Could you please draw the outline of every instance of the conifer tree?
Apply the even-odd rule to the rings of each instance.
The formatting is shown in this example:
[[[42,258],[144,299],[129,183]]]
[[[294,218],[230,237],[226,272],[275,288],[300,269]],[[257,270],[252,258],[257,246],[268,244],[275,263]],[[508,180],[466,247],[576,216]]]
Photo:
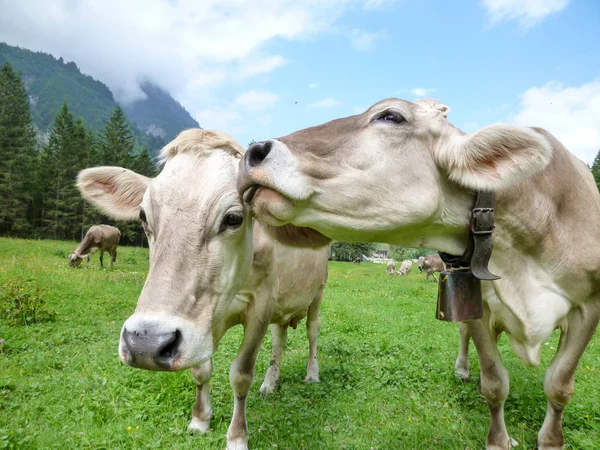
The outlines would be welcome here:
[[[146,146],[144,146],[140,152],[133,158],[132,165],[131,169],[140,174],[150,177],[154,177],[158,174],[158,170],[156,165],[153,160]]]
[[[83,204],[81,197],[76,187],[76,175],[80,169],[87,167],[92,146],[92,140],[81,119],[74,120],[65,102],[56,117],[51,131],[49,142],[45,149],[42,159],[42,182],[44,186],[44,214],[43,221],[47,234],[57,239],[80,239],[81,229],[85,224]]]
[[[35,171],[36,155],[36,137],[32,122],[28,97],[21,80],[20,74],[14,71],[7,62],[0,71],[0,233],[25,236],[31,233],[34,212],[33,197],[33,178],[31,174]]]
[[[591,170],[597,185],[599,192],[600,190],[600,150],[599,150],[591,167]]]
[[[134,146],[134,137],[126,117],[121,107],[117,106],[101,132],[99,143],[100,156],[102,164],[112,166],[130,167],[132,158],[132,153]]]

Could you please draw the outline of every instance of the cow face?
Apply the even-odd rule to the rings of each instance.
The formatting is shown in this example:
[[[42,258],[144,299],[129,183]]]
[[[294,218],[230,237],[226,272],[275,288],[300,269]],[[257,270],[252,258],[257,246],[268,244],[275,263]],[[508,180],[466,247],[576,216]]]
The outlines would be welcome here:
[[[289,244],[300,245],[309,238],[313,243],[327,240],[387,242],[416,247],[424,246],[423,236],[435,236],[455,225],[464,234],[475,189],[497,190],[517,182],[541,170],[551,158],[550,146],[541,135],[532,130],[508,125],[494,125],[466,135],[447,122],[448,107],[431,100],[417,102],[389,99],[376,104],[363,113],[299,131],[284,137],[253,144],[245,154],[238,178],[238,188],[260,219],[274,226],[284,226],[280,232],[275,228],[275,237]],[[461,252],[461,245],[451,246],[446,251]],[[290,224],[304,228],[298,234]],[[438,242],[429,242],[430,246],[445,247]]]
[[[85,197],[117,218],[141,218],[150,244],[150,268],[134,314],[126,321],[122,329],[119,350],[120,357],[128,365],[153,370],[178,370],[194,366],[210,358],[213,352],[213,333],[218,330],[235,295],[247,277],[252,264],[252,227],[249,209],[242,202],[235,188],[239,157],[226,149],[207,152],[191,153],[182,152],[169,157],[160,175],[151,180],[120,168],[104,168],[88,169],[79,175],[79,185]]]
[[[83,259],[82,257],[73,252],[69,254],[68,260],[69,262],[69,266],[74,268],[79,266],[81,263]]]

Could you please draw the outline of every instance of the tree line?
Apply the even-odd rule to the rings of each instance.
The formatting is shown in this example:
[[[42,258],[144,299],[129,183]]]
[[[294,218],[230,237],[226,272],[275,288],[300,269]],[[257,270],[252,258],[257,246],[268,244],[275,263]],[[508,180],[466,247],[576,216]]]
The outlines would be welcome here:
[[[38,139],[32,120],[32,115],[28,96],[19,74],[7,63],[0,69],[0,235],[20,237],[65,239],[80,240],[91,225],[107,222],[118,227],[122,234],[122,244],[143,244],[144,234],[139,224],[110,221],[82,199],[76,187],[76,175],[82,169],[93,166],[108,165],[125,167],[147,176],[155,176],[158,172],[147,147],[138,148],[126,117],[120,106],[116,108],[99,133],[95,135],[80,118],[74,117],[66,101],[55,116],[51,129],[43,141]]]

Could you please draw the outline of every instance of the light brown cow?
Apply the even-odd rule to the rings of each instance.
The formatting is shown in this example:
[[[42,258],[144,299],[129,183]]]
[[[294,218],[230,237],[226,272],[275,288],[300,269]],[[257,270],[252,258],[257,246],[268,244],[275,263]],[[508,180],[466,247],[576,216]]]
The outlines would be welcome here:
[[[235,189],[238,163],[245,150],[226,134],[195,129],[184,131],[161,152],[166,165],[156,178],[150,179],[125,169],[106,167],[87,169],[80,173],[78,185],[85,197],[107,214],[123,220],[142,219],[150,244],[150,270],[134,314],[123,325],[119,347],[120,357],[126,364],[144,369],[173,371],[193,367],[192,372],[197,384],[197,394],[190,429],[207,433],[212,412],[209,386],[212,370],[212,356],[225,332],[234,325],[244,324],[244,336],[237,355],[231,365],[230,379],[234,394],[233,416],[227,435],[227,449],[247,449],[246,400],[253,378],[256,357],[270,322],[273,337],[272,358],[260,392],[268,395],[279,384],[281,355],[285,346],[288,325],[294,328],[306,316],[309,348],[305,382],[319,382],[316,342],[321,324],[319,315],[323,289],[327,279],[328,247],[317,250],[286,247],[268,237],[262,225],[253,221],[248,207],[243,204]]]
[[[420,273],[422,273],[423,269],[423,267],[422,266],[425,258],[424,256],[420,256],[417,261],[417,265]]]
[[[395,264],[394,261],[388,261],[386,265],[387,273],[388,275],[392,275],[396,272],[394,272],[395,268]]]
[[[319,245],[331,240],[384,242],[407,247],[427,247],[460,256],[467,246],[471,211],[476,190],[495,191],[496,226],[490,269],[503,278],[482,284],[485,317],[467,324],[478,353],[481,369],[481,390],[488,403],[491,417],[487,449],[507,449],[511,443],[504,421],[504,404],[509,392],[509,376],[496,346],[499,334],[506,331],[515,352],[527,365],[539,365],[542,345],[557,327],[562,331],[557,352],[545,375],[544,390],[548,401],[546,417],[537,437],[540,449],[561,448],[564,444],[562,425],[563,410],[572,398],[577,365],[598,324],[600,309],[600,196],[589,169],[546,130],[497,123],[465,135],[446,120],[450,108],[432,100],[413,102],[387,98],[360,115],[340,119],[277,139],[255,144],[247,151],[237,185],[260,219],[280,228],[272,229],[278,238],[295,245]]]
[[[103,224],[90,227],[80,244],[68,257],[70,266],[75,267],[79,266],[84,256],[87,255],[86,269],[89,267],[91,253],[98,251],[100,252],[100,263],[102,268],[104,251],[108,252],[111,258],[110,263],[111,268],[116,260],[118,246],[121,234],[117,228],[112,226]]]
[[[426,279],[427,281],[431,275],[435,280],[435,281],[439,281],[437,277],[435,276],[435,272],[440,272],[446,269],[446,266],[439,255],[440,254],[431,254],[425,256],[421,267],[426,273]]]
[[[402,276],[404,275],[408,276],[412,270],[412,265],[413,265],[412,261],[408,260],[404,260],[401,264],[401,265],[398,271],[397,270],[397,275]]]

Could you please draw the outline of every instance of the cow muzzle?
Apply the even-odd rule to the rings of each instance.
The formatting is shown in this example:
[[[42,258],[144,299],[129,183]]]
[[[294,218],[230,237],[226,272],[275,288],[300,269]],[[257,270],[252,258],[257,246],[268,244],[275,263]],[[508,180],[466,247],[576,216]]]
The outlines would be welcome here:
[[[173,365],[179,355],[179,347],[183,336],[179,330],[157,334],[148,332],[147,330],[139,331],[138,330],[130,331],[124,328],[123,333],[123,338],[127,355],[127,363],[132,366],[152,370],[169,370]]]
[[[122,329],[119,347],[119,354],[122,361],[129,366],[148,370],[161,371],[172,371],[181,370],[198,364],[210,358],[212,354],[212,337],[210,333],[207,339],[200,335],[192,324],[185,320],[177,318],[168,319],[160,318],[138,317],[134,315],[127,320]]]

